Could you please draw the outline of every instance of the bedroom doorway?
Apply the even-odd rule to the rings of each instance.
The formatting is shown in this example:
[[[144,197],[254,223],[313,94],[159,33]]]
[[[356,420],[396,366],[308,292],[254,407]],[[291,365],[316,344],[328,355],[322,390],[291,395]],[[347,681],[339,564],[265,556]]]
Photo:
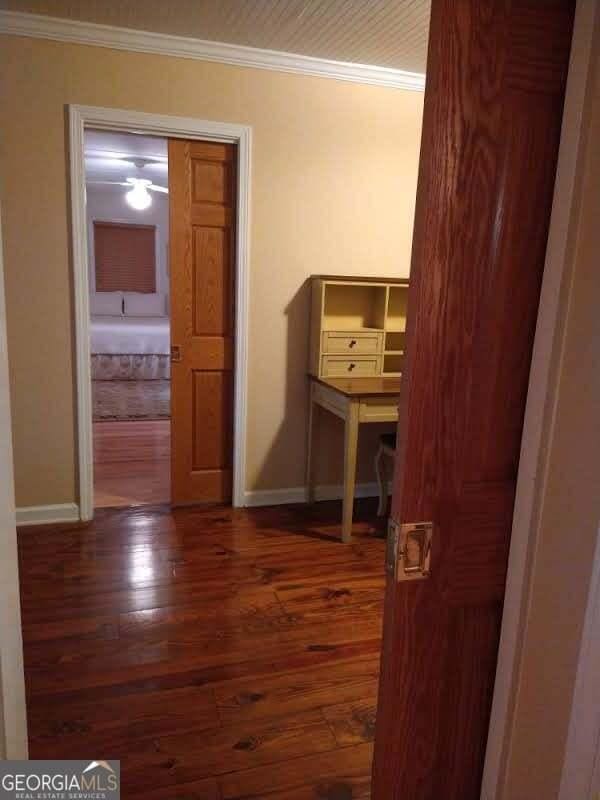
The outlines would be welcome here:
[[[167,503],[171,501],[171,430],[169,238],[168,145],[166,138],[107,131],[85,130],[84,144],[89,284],[92,424],[95,508]]]
[[[89,308],[89,329],[93,471],[93,509],[157,504],[231,503],[234,483],[234,364],[236,312],[237,143],[164,137],[89,128],[83,131]]]
[[[94,518],[94,442],[91,364],[91,334],[90,295],[93,290],[88,262],[89,245],[86,192],[86,136],[90,132],[132,136],[171,143],[186,141],[191,155],[185,171],[180,171],[187,183],[183,194],[189,201],[184,251],[186,290],[182,289],[178,303],[173,301],[181,278],[174,279],[173,232],[173,179],[168,151],[167,162],[170,222],[169,319],[174,328],[177,319],[184,319],[184,328],[170,344],[173,354],[169,373],[178,369],[179,381],[171,381],[172,408],[169,444],[171,473],[170,502],[174,505],[217,502],[246,505],[245,477],[248,376],[248,286],[250,231],[250,180],[252,129],[246,125],[102,107],[69,105],[70,174],[74,297],[76,325],[75,337],[77,406],[77,451],[80,520],[87,521]],[[227,302],[211,309],[215,276],[221,270],[223,290],[228,289]],[[183,473],[185,496],[175,496],[175,486]],[[162,451],[160,440],[152,445],[152,453],[164,456],[165,438]],[[177,396],[181,388],[189,404],[177,407]],[[226,436],[227,448],[215,433],[219,427]],[[219,331],[218,319],[228,322]],[[217,386],[216,372],[221,374],[221,386]],[[197,270],[202,261],[206,276]],[[197,217],[198,210],[207,215],[204,219]],[[199,278],[213,275],[203,284]],[[138,502],[156,502],[145,497]],[[112,462],[116,481],[119,473]],[[213,320],[207,328],[204,319]],[[146,185],[148,195],[155,192]],[[227,306],[229,314],[220,313]]]

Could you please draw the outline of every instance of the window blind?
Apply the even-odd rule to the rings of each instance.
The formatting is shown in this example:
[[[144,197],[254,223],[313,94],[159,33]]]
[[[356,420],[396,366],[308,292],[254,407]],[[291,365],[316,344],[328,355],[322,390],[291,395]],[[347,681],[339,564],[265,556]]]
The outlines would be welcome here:
[[[156,286],[155,226],[94,221],[95,282],[97,292],[126,291],[148,293],[155,293]]]

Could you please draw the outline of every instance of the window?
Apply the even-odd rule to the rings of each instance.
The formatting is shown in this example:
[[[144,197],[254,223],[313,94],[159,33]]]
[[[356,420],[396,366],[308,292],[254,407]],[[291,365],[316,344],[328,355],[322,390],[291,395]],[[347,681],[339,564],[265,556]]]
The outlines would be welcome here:
[[[96,292],[128,291],[133,292],[152,293],[156,292],[156,279],[155,226],[94,221],[95,283]]]

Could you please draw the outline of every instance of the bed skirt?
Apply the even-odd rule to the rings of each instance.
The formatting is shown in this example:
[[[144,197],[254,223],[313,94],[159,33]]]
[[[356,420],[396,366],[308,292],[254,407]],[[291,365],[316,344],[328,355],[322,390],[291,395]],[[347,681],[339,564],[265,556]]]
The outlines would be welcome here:
[[[168,419],[170,415],[170,359],[168,355],[160,354],[91,354],[91,365],[93,413],[93,421],[112,420],[137,420]]]
[[[92,381],[93,419],[96,422],[111,420],[153,420],[170,418],[170,381],[163,379],[139,381],[128,380]]]
[[[125,381],[170,380],[170,355],[156,354],[91,354],[91,376],[94,381]]]

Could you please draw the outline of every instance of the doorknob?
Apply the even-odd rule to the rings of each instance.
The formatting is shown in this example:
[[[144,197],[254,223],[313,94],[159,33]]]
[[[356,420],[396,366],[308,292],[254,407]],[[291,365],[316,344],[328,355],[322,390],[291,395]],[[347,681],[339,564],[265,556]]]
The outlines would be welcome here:
[[[182,357],[181,356],[181,347],[178,345],[172,345],[170,349],[170,358],[171,362],[180,362]]]

